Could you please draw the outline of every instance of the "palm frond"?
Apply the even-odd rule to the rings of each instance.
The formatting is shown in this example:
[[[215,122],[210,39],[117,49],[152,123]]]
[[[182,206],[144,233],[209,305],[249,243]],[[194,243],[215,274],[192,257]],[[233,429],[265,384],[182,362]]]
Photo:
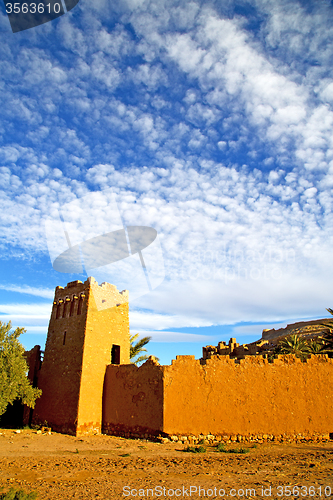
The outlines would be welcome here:
[[[280,354],[294,354],[299,357],[305,357],[307,352],[308,346],[307,342],[298,334],[294,334],[286,337],[279,342],[275,351]]]
[[[139,355],[144,352],[147,352],[147,349],[143,346],[145,346],[150,342],[151,338],[150,336],[143,337],[143,338],[139,340],[135,345],[134,342],[138,337],[139,335],[138,333],[130,337],[130,362],[136,365],[146,360],[150,357],[146,354],[142,354],[140,357]],[[156,358],[157,362],[160,359]]]
[[[149,356],[147,355],[141,355],[143,356],[139,356],[134,362],[134,364],[137,364],[142,362],[148,360]]]
[[[326,345],[324,341],[320,340],[312,340],[307,343],[307,349],[306,349],[309,354],[324,354],[326,349]]]
[[[135,344],[133,342],[138,336],[138,334],[136,334],[131,342],[130,347],[130,359],[132,359],[136,356],[141,352],[147,352],[147,350],[143,347],[148,344],[151,339],[151,337],[144,337],[141,339]]]

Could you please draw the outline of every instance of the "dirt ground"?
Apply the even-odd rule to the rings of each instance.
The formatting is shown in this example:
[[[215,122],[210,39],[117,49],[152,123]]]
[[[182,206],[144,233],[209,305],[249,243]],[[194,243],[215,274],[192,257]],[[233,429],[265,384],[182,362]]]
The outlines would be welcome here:
[[[209,498],[213,499],[222,498],[300,498],[333,499],[333,442],[322,444],[261,444],[244,454],[218,453],[214,447],[207,447],[206,453],[184,453],[185,445],[174,443],[163,444],[108,436],[75,437],[58,434],[41,433],[28,429],[17,431],[0,429],[0,487],[7,491],[10,487],[21,488],[27,492],[38,491],[38,500],[77,499],[101,499],[106,500],[126,498]],[[228,447],[240,448],[239,444]]]

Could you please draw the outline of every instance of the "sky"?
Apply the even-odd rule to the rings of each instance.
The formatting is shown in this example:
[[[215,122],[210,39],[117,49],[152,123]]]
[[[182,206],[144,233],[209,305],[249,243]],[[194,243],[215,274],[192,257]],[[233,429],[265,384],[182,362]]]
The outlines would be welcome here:
[[[170,0],[81,0],[74,9],[53,21],[13,34],[4,4],[0,3],[0,183],[1,194],[0,269],[0,320],[27,329],[20,339],[28,350],[36,344],[44,346],[55,287],[77,279],[84,281],[90,276],[129,289],[131,334],[150,335],[149,351],[167,365],[179,354],[201,355],[203,346],[236,337],[241,344],[259,339],[263,328],[278,328],[295,321],[327,317],[326,308],[333,307],[332,230],[333,142],[333,6],[331,1],[259,0],[182,1]],[[72,245],[130,227],[155,229],[156,239],[144,249],[104,267],[95,264],[74,272],[62,272],[51,267],[57,257],[68,248],[63,234],[67,234]]]

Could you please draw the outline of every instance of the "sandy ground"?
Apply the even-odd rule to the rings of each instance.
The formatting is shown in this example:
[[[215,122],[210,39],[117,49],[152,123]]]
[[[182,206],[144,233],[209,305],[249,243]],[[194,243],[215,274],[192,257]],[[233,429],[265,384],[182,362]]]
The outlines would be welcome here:
[[[38,500],[76,499],[167,498],[252,498],[298,498],[333,499],[333,442],[322,444],[264,444],[250,450],[247,454],[227,454],[217,452],[215,448],[207,447],[206,453],[184,453],[185,445],[174,443],[163,444],[148,442],[144,440],[132,440],[102,435],[82,438],[55,434],[41,434],[29,429],[18,432],[0,429],[0,485],[6,492],[10,487],[23,488],[26,492],[39,491]]]

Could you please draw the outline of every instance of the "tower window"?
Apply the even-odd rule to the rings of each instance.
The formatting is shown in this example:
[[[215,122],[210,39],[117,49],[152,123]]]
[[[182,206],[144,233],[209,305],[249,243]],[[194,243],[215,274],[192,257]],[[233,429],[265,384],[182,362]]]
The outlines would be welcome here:
[[[66,339],[66,332],[67,334],[66,330],[64,333],[63,340],[63,345],[65,345]]]
[[[56,315],[56,319],[59,319],[60,315],[60,309],[61,305],[59,302],[57,305]]]
[[[113,344],[112,346],[111,353],[111,364],[120,364],[120,346],[118,345]]]

